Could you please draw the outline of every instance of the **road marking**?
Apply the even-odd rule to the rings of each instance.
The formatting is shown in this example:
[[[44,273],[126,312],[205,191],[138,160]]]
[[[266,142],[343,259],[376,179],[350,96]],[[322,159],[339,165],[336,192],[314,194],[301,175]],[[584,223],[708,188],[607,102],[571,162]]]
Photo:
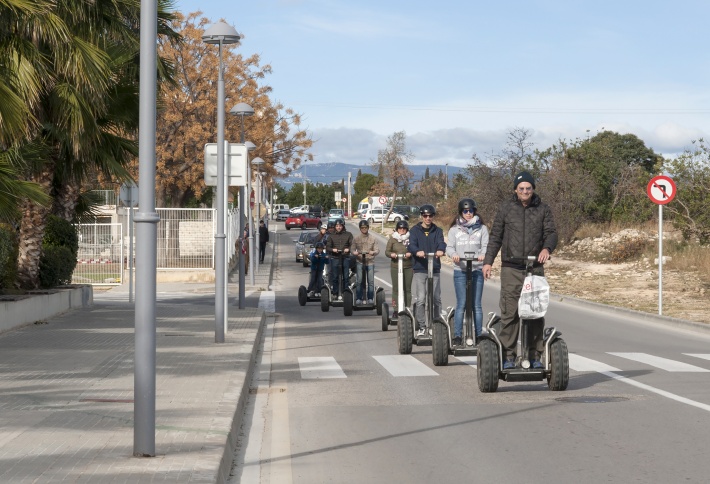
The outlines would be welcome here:
[[[272,412],[271,443],[270,447],[269,478],[268,482],[289,484],[293,482],[291,455],[290,422],[289,415],[288,392],[269,393],[269,406]],[[273,345],[272,364],[279,365],[285,363],[282,356],[286,349],[285,324],[278,324],[275,328],[277,335]],[[287,389],[287,382],[282,378],[272,375],[273,379],[272,385]],[[278,355],[274,359],[273,354]]]
[[[685,363],[665,358],[655,356],[644,353],[625,353],[609,352],[608,354],[639,362],[670,372],[710,372],[709,370]]]
[[[376,280],[390,288],[394,287],[388,282],[376,276],[375,277]]]
[[[581,372],[609,372],[622,371],[614,367],[605,364],[576,354],[570,353],[569,356],[569,363],[570,369]]]
[[[477,368],[477,357],[475,356],[455,356],[455,358],[462,362],[467,364],[474,368]]]
[[[346,375],[333,357],[298,357],[298,360],[302,379],[318,379],[341,378],[346,378]]]
[[[262,291],[260,294],[258,306],[259,308],[265,310],[263,311],[274,313],[275,311],[275,291]]]
[[[710,412],[710,405],[699,402],[671,393],[614,373],[614,371],[621,371],[603,363],[573,354],[569,354],[570,368],[576,371],[594,371],[618,381],[659,395],[681,403],[685,404]]]
[[[423,363],[410,355],[382,355],[372,357],[385,368],[391,375],[396,377],[417,376],[438,376],[438,374]]]
[[[703,359],[708,360],[710,360],[710,354],[706,354],[688,353],[684,353],[684,355]]]

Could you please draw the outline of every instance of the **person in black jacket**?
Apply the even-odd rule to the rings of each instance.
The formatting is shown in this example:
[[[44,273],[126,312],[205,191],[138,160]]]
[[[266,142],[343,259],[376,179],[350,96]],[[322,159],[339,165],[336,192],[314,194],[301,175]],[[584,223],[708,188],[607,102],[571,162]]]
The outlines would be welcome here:
[[[335,223],[335,232],[327,238],[326,245],[326,250],[330,257],[330,274],[332,295],[334,299],[342,300],[342,294],[340,294],[340,289],[339,278],[342,273],[343,277],[343,289],[348,285],[350,270],[350,248],[353,242],[353,235],[345,230],[345,223],[343,219],[338,219]]]
[[[259,262],[263,264],[265,255],[266,245],[269,240],[269,233],[264,221],[265,220],[260,220],[259,225]]]
[[[441,266],[440,258],[446,249],[443,230],[432,222],[436,214],[435,208],[431,205],[425,203],[420,209],[421,222],[414,226],[410,231],[408,250],[413,256],[412,300],[414,305],[414,315],[417,321],[418,337],[427,335],[425,308],[426,290],[426,282],[428,270],[428,262],[427,253],[435,253],[433,272],[433,290],[434,314],[439,316],[441,305],[440,272]]]
[[[482,270],[486,280],[490,278],[492,264],[500,250],[501,254],[501,274],[500,305],[502,326],[499,336],[504,352],[504,360],[503,369],[510,369],[515,367],[517,337],[519,332],[518,302],[525,277],[525,266],[511,261],[511,257],[519,258],[536,255],[537,260],[533,268],[533,275],[544,276],[543,264],[549,259],[557,244],[557,232],[551,209],[534,191],[535,183],[533,176],[526,170],[514,176],[514,197],[502,204],[496,216],[492,227]],[[544,318],[529,321],[530,336],[534,347],[533,354],[527,355],[532,363],[532,368],[544,368],[540,358],[544,350],[543,342]]]

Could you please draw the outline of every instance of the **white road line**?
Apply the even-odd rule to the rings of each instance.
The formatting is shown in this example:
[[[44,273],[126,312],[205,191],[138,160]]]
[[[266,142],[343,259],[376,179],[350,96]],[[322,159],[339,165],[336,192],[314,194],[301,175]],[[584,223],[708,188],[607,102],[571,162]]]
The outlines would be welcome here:
[[[455,358],[462,362],[467,364],[474,368],[477,368],[477,357],[475,356],[455,356]]]
[[[376,280],[390,288],[392,288],[392,285],[388,282],[376,276],[375,277]]]
[[[616,368],[594,360],[576,354],[570,353],[569,356],[569,363],[570,369],[581,372],[607,372],[622,371]]]
[[[436,372],[432,370],[423,363],[410,355],[384,355],[380,356],[373,356],[373,358],[385,368],[391,375],[396,377],[417,376],[439,376]]]
[[[260,294],[258,306],[261,310],[262,309],[267,312],[275,312],[275,291],[262,291]]]
[[[702,359],[706,360],[710,360],[710,354],[706,354],[688,353],[684,353],[684,355],[685,355]]]
[[[710,372],[709,370],[685,363],[665,358],[655,356],[644,353],[627,353],[609,352],[608,354],[639,362],[670,372]]]
[[[333,357],[298,357],[298,360],[302,379],[318,379],[341,378],[346,378],[346,375]]]

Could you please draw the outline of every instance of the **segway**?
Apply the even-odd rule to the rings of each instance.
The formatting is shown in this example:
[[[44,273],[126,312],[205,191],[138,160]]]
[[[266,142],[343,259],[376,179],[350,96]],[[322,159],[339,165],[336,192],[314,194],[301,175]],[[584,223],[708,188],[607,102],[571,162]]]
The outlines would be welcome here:
[[[431,344],[433,323],[437,317],[441,320],[441,316],[434,316],[433,269],[435,253],[427,253],[428,263],[426,284],[425,307],[425,324],[428,330],[424,335],[417,336],[416,325],[416,320],[412,308],[407,308],[399,312],[398,333],[398,346],[400,354],[410,354],[412,350],[412,345],[422,346]]]
[[[444,366],[448,364],[448,356],[472,356],[477,354],[477,337],[475,333],[473,311],[472,277],[473,271],[473,262],[478,260],[478,254],[474,252],[465,252],[461,260],[466,261],[466,302],[464,312],[464,331],[461,346],[453,346],[455,308],[448,308],[446,319],[438,319],[434,322],[432,338],[432,350],[433,362],[435,366]]]
[[[479,391],[484,392],[496,392],[500,380],[511,382],[530,381],[540,381],[547,379],[549,389],[555,391],[562,391],[567,388],[569,380],[569,365],[568,348],[559,331],[552,327],[545,328],[543,332],[544,351],[541,357],[544,361],[544,367],[539,369],[531,368],[531,364],[528,358],[531,350],[528,343],[528,320],[520,319],[517,349],[517,356],[515,367],[510,369],[503,369],[503,348],[498,336],[501,328],[501,319],[496,313],[491,312],[485,329],[479,338],[477,362],[477,376]],[[524,263],[526,267],[526,274],[531,275],[534,262],[537,258],[533,255],[525,258],[510,258],[511,262]]]
[[[329,312],[330,306],[337,307],[345,306],[345,298],[343,297],[342,300],[334,300],[332,294],[332,289],[329,276],[324,281],[324,286],[321,290],[320,294],[321,308],[322,312]],[[344,283],[343,278],[342,261],[344,255],[342,251],[339,251],[338,255],[341,261],[340,270],[338,277],[339,290],[338,292],[341,296],[344,296],[344,292],[343,287]],[[331,254],[331,265],[333,258]]]
[[[298,299],[300,306],[305,306],[309,302],[322,301],[322,290],[326,288],[325,282],[328,274],[327,267],[328,269],[328,264],[326,263],[323,268],[322,275],[323,280],[323,284],[320,289],[316,290],[314,296],[308,296],[307,286],[302,285],[300,286],[298,292]]]
[[[397,307],[400,308],[405,308],[404,300],[405,302],[404,291],[404,280],[403,261],[405,257],[405,254],[397,254],[398,268],[397,278],[398,284]],[[394,313],[390,318],[389,311],[389,307],[387,303],[383,301],[382,306],[382,331],[387,331],[390,324],[391,325],[398,325],[399,313]]]
[[[351,316],[354,310],[369,310],[376,309],[377,315],[382,315],[383,305],[385,302],[385,293],[384,288],[375,285],[374,292],[375,296],[374,303],[370,304],[364,300],[362,304],[358,305],[354,304],[357,289],[356,285],[349,285],[344,289],[343,300],[344,316]],[[367,278],[365,275],[364,264],[365,266],[366,255],[362,253],[363,274],[362,287],[362,292],[366,298],[368,287]]]

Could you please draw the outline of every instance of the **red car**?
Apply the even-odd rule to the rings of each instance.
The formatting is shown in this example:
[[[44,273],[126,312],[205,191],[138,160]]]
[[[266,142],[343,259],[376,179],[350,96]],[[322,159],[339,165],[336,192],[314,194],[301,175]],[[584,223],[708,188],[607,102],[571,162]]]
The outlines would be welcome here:
[[[312,228],[318,228],[321,224],[321,219],[310,214],[301,214],[297,215],[293,215],[286,219],[285,223],[285,227],[288,231],[292,228],[299,228],[303,229]]]

